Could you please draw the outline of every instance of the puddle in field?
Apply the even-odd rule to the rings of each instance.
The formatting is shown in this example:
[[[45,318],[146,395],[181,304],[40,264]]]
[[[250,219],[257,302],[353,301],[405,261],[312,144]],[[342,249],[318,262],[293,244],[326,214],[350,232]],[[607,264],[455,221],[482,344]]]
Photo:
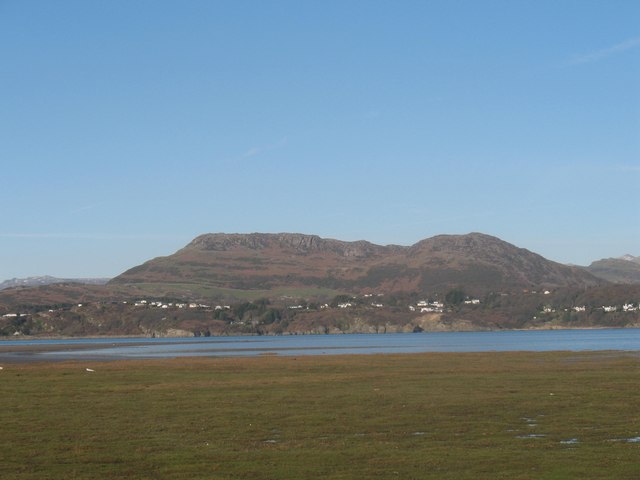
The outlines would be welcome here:
[[[538,427],[538,419],[544,417],[544,414],[539,414],[534,417],[521,417],[521,420],[525,423],[526,427],[530,428],[534,428]],[[529,439],[542,438],[546,436],[545,434],[538,434],[533,433],[529,434],[524,434],[515,436],[515,438],[524,439]],[[508,432],[516,432],[520,431],[520,429],[509,429]]]
[[[610,439],[607,441],[613,442],[617,442],[636,443],[640,443],[640,435],[636,437],[622,438],[618,438]]]
[[[419,431],[417,432],[413,432],[412,435],[415,436],[421,436],[425,435],[426,432]]]
[[[580,441],[576,438],[570,438],[572,439],[562,440],[559,442],[562,444],[568,444],[566,445],[578,444],[579,442]]]

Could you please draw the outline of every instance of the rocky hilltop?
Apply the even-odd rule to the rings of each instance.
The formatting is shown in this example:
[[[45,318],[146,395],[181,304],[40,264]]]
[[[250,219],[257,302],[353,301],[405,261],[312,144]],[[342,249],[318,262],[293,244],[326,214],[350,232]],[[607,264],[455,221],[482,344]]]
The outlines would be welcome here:
[[[250,234],[219,234],[205,234],[198,237],[186,246],[184,250],[226,251],[235,249],[264,250],[276,248],[296,254],[307,254],[317,252],[329,252],[342,256],[352,258],[367,258],[384,252],[392,248],[379,246],[366,241],[349,242],[322,238],[316,235],[294,234],[289,233],[271,234],[254,233]]]
[[[200,286],[237,290],[269,290],[286,288],[327,289],[335,291],[361,292],[368,290],[391,292],[443,292],[457,286],[464,286],[466,290],[475,294],[482,294],[492,291],[515,290],[542,287],[593,286],[604,282],[582,269],[552,262],[536,254],[485,234],[441,235],[423,240],[411,246],[383,246],[364,241],[350,242],[324,238],[314,235],[283,233],[223,234],[203,234],[173,255],[156,258],[129,270],[112,280],[111,285],[134,284]]]

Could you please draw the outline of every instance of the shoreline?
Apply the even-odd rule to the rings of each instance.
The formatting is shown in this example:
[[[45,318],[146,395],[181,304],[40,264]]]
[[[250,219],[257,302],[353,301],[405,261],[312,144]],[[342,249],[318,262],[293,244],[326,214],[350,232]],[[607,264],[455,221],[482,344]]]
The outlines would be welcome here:
[[[640,325],[631,325],[629,326],[561,326],[539,327],[504,329],[472,329],[450,330],[424,330],[420,332],[403,332],[399,331],[379,332],[342,332],[338,333],[298,332],[271,333],[257,334],[246,333],[201,335],[165,336],[114,334],[79,336],[35,335],[19,335],[0,338],[0,348],[6,343],[40,341],[69,341],[121,339],[138,339],[142,340],[153,339],[170,341],[192,338],[202,338],[257,337],[323,336],[364,335],[372,335],[405,334],[409,335],[443,333],[478,333],[487,332],[491,333],[506,332],[546,331],[601,330],[627,330],[640,329]]]

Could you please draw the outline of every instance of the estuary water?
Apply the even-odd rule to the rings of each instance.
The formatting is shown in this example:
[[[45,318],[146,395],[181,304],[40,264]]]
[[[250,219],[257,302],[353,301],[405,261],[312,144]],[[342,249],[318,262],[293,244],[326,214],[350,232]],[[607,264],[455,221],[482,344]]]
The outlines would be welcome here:
[[[189,357],[219,357],[273,355],[296,356],[309,355],[364,354],[437,352],[538,351],[564,350],[569,351],[601,350],[640,351],[640,329],[575,329],[567,330],[507,331],[380,334],[253,336],[178,338],[93,338],[48,340],[13,340],[0,342],[0,361],[108,360]]]

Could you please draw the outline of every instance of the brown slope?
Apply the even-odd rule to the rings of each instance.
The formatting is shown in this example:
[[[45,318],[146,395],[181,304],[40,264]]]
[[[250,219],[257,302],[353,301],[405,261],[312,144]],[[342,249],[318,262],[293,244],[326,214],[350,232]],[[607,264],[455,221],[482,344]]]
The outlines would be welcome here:
[[[300,234],[256,234],[208,234],[197,237],[188,245],[171,256],[157,258],[129,270],[113,280],[112,284],[152,283],[193,284],[238,289],[271,289],[281,287],[307,287],[339,289],[352,292],[371,290],[390,292],[441,292],[456,286],[463,286],[468,292],[480,294],[490,291],[540,287],[585,286],[603,283],[583,270],[549,261],[540,256],[491,236],[476,233],[465,235],[443,235],[423,240],[410,247],[376,245],[365,241],[347,242]]]
[[[113,301],[123,298],[122,294],[102,285],[91,285],[75,283],[58,283],[43,286],[25,287],[17,287],[0,290],[0,309],[8,309],[18,306],[73,304],[89,302],[98,302]]]
[[[479,293],[490,291],[537,288],[542,287],[548,288],[598,285],[603,282],[579,268],[563,265],[549,260],[528,250],[514,246],[495,237],[479,233],[473,233],[466,235],[441,235],[421,241],[409,248],[413,263],[421,265],[422,288],[427,288],[431,285],[443,287],[459,284]]]

